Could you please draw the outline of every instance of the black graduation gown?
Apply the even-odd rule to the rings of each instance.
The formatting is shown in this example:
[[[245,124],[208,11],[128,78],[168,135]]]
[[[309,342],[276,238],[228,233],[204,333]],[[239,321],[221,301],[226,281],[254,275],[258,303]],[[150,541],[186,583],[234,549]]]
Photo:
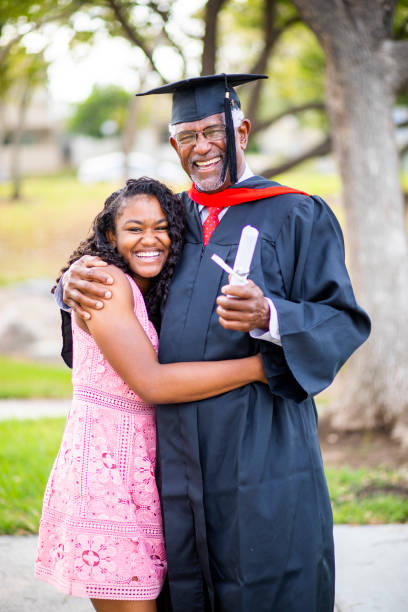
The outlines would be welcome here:
[[[171,603],[174,612],[295,612],[331,612],[334,604],[334,559],[331,509],[318,440],[316,410],[312,396],[329,385],[339,368],[369,334],[369,318],[356,303],[345,266],[342,234],[335,216],[321,198],[290,194],[237,205],[230,208],[203,249],[202,228],[196,204],[183,194],[188,216],[186,243],[164,311],[158,355],[162,363],[237,358],[261,352],[270,386],[255,383],[204,401],[157,407],[158,454],[158,476],[164,521]],[[250,276],[275,303],[278,314],[282,346],[252,339],[249,334],[225,330],[218,322],[215,310],[217,296],[228,277],[210,258],[214,251],[232,266],[242,227],[248,223],[261,230]],[[254,176],[238,186],[258,188],[277,184]],[[162,593],[163,609],[168,609],[168,590]]]

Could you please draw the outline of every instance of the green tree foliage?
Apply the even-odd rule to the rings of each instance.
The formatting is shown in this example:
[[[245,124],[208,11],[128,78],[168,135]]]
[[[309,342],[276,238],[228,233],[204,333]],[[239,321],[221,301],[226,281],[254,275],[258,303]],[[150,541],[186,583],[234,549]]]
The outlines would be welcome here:
[[[87,99],[77,105],[75,110],[68,124],[68,129],[72,132],[99,138],[104,137],[104,125],[108,122],[115,122],[117,128],[111,132],[117,134],[121,131],[125,123],[129,105],[132,96],[125,90],[117,86],[110,85],[108,86],[95,86]]]
[[[400,0],[398,4],[394,19],[394,28],[393,28],[395,40],[408,40],[408,0]],[[408,86],[406,85],[397,95],[396,99],[398,104],[404,106],[408,106]]]
[[[244,108],[252,123],[251,147],[256,150],[256,136],[287,115],[297,116],[299,125],[315,127],[322,133],[321,141],[303,150],[290,159],[283,159],[277,166],[278,158],[272,167],[264,168],[262,173],[269,178],[308,159],[329,153],[331,145],[324,101],[324,55],[314,35],[303,23],[292,2],[288,0],[230,0],[224,4],[218,14],[219,26],[217,62],[216,71],[267,73],[269,79],[242,90],[241,95]]]
[[[3,0],[0,7],[0,26],[7,22],[8,42],[11,26],[17,33],[28,28],[41,30],[43,25],[54,22],[71,30],[71,47],[89,45],[100,35],[125,38],[139,53],[137,63],[146,75],[154,72],[158,84],[174,77],[167,76],[165,57],[174,59],[173,65],[179,68],[178,78],[182,78],[202,65],[203,75],[218,71],[239,72],[263,72],[269,75],[269,80],[242,91],[244,107],[252,121],[252,141],[270,125],[286,114],[295,115],[301,124],[319,128],[322,132],[322,144],[292,160],[294,165],[303,159],[330,152],[329,128],[325,111],[323,78],[325,67],[324,56],[312,32],[302,21],[292,0],[203,0],[201,8],[180,25],[179,1],[159,0],[66,0],[26,0],[16,3],[11,0]],[[408,0],[399,0],[395,13],[394,36],[398,39],[406,38],[408,18]],[[405,105],[407,96],[402,91],[397,101]],[[268,176],[275,174],[275,168],[264,169]],[[2,52],[0,48],[0,66]]]
[[[35,2],[35,0],[20,0],[18,3],[13,0],[3,0],[0,4],[0,35],[3,31],[3,28],[8,24],[12,25],[20,21],[20,23],[35,21],[44,17],[44,13],[48,7],[46,6],[47,2]]]
[[[259,114],[262,119],[270,117],[272,107],[275,113],[283,111],[290,106],[301,104],[314,100],[324,100],[323,80],[325,63],[323,53],[314,35],[301,21],[291,2],[287,0],[277,0],[274,4],[274,9],[271,15],[270,31],[269,38],[273,40],[263,71],[271,78],[262,83],[262,94],[260,98]],[[221,58],[228,53],[228,49],[233,50],[233,70],[240,71],[243,65],[250,71],[256,69],[266,41],[265,22],[266,4],[265,0],[231,0],[220,15],[222,23],[218,57]],[[245,101],[246,92],[242,91],[242,96]]]
[[[71,15],[75,13],[80,7],[86,4],[86,0],[20,0],[16,2],[13,0],[1,0],[0,5],[0,39],[4,36],[4,41],[0,41],[0,64],[5,60],[12,47],[23,39],[25,35],[34,31],[38,30],[43,26],[52,22],[67,23]]]
[[[393,30],[394,40],[404,40],[408,39],[408,0],[399,0],[394,15]]]

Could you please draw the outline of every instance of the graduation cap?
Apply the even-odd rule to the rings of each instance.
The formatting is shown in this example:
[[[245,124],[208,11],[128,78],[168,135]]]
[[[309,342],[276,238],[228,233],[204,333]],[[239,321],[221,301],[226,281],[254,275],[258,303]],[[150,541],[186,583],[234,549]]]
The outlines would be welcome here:
[[[240,101],[234,87],[256,80],[269,78],[265,75],[257,74],[223,74],[209,75],[182,80],[137,94],[139,96],[155,94],[173,94],[173,100],[171,124],[198,121],[208,116],[220,113],[225,113],[226,137],[226,154],[222,174],[222,181],[224,181],[228,165],[230,170],[230,179],[232,184],[237,181],[237,166],[235,148],[235,136],[231,110],[241,108]]]

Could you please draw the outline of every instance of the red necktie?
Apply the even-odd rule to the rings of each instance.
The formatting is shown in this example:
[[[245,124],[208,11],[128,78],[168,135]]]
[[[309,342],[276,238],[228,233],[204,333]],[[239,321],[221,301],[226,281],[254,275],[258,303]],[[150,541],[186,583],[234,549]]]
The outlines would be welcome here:
[[[219,220],[218,216],[223,207],[212,207],[208,208],[209,214],[205,220],[203,224],[204,246],[206,246],[209,241],[212,234],[215,229],[219,224]]]

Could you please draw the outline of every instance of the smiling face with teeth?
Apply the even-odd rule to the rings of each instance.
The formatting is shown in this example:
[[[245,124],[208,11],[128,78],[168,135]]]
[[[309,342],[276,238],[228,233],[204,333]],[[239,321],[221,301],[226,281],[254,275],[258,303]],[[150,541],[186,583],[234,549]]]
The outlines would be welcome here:
[[[139,194],[125,200],[120,208],[115,221],[116,226],[114,235],[109,229],[106,236],[126,261],[132,271],[133,276],[142,293],[146,292],[149,287],[152,278],[156,277],[161,271],[168,257],[171,243],[168,231],[168,222],[157,198],[151,195]]]
[[[179,145],[174,137],[170,137],[170,143],[177,153],[183,168],[199,190],[208,193],[220,191],[231,185],[228,170],[224,181],[220,180],[226,151],[226,139],[212,141],[206,139],[204,135],[200,132],[195,143],[186,145]],[[245,167],[244,151],[247,145],[250,126],[249,120],[244,119],[240,127],[235,129],[236,139],[237,173],[238,178],[243,174]],[[198,121],[176,124],[176,133],[187,131],[202,132],[206,127],[224,124],[224,114],[220,113],[203,118]]]

